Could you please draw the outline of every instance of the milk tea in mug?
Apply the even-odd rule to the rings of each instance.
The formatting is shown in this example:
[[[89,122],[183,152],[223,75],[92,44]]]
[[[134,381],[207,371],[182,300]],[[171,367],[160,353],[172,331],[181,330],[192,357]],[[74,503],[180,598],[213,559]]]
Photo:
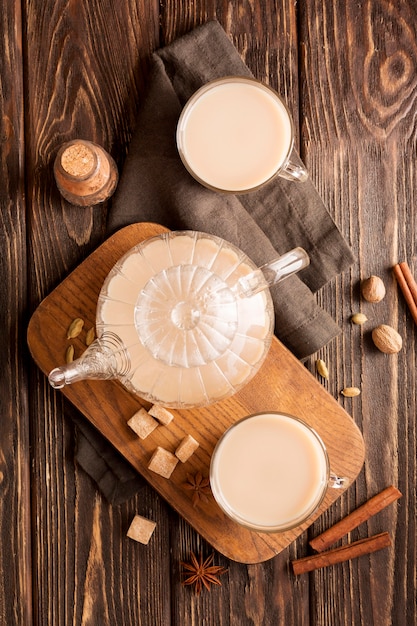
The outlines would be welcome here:
[[[287,530],[303,523],[320,505],[328,486],[341,487],[347,480],[331,476],[328,457],[324,443],[316,432],[300,419],[281,413],[270,412],[257,414],[242,419],[228,429],[220,439],[213,453],[210,470],[210,481],[213,494],[218,504],[229,517],[238,523],[253,530],[268,532],[275,532]]]
[[[294,136],[292,120],[285,104],[275,91],[255,79],[243,77],[229,77],[208,83],[194,94],[183,109],[177,128],[177,143],[180,156],[188,171],[202,184],[215,190],[240,193],[256,189],[278,174],[288,179],[304,181],[308,176],[303,164],[292,162]]]

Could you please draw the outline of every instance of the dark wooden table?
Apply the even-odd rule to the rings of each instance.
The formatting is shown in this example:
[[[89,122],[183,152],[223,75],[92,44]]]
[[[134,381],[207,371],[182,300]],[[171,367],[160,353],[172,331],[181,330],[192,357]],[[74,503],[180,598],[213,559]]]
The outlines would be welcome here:
[[[0,486],[0,624],[66,626],[71,624],[169,626],[234,624],[241,626],[415,625],[416,485],[416,328],[391,272],[394,263],[406,259],[417,275],[416,218],[417,9],[414,0],[265,0],[261,2],[200,0],[87,0],[46,0],[36,2],[5,0],[1,11],[0,98],[1,126],[0,245],[1,271]],[[315,356],[325,359],[331,372],[326,388],[346,408],[362,431],[367,449],[365,465],[355,484],[305,533],[279,556],[263,564],[246,566],[215,555],[215,562],[228,568],[220,586],[198,597],[180,584],[180,563],[192,550],[210,554],[212,549],[149,487],[123,505],[110,506],[87,475],[73,462],[73,423],[65,417],[64,397],[52,389],[30,358],[26,343],[27,322],[40,301],[82,260],[104,240],[108,205],[79,210],[61,199],[53,182],[52,165],[58,146],[75,136],[90,139],[106,147],[122,167],[145,87],[150,52],[212,17],[217,17],[253,73],[283,93],[297,121],[299,148],[323,200],[358,257],[351,270],[320,291],[318,299],[343,328],[341,336]],[[394,544],[384,551],[297,578],[290,572],[289,560],[308,554],[308,541],[391,483],[399,487],[404,497],[348,536],[350,541],[387,529]],[[368,329],[386,322],[400,331],[405,344],[399,355],[384,355],[373,348]],[[136,512],[156,520],[157,531],[147,547],[126,539],[126,529]],[[382,277],[388,290],[384,301],[372,306],[360,300],[359,281],[372,273]],[[370,323],[361,329],[348,322],[352,312],[365,311]],[[339,395],[342,387],[358,385],[362,394],[350,400]],[[314,372],[313,357],[305,365]]]

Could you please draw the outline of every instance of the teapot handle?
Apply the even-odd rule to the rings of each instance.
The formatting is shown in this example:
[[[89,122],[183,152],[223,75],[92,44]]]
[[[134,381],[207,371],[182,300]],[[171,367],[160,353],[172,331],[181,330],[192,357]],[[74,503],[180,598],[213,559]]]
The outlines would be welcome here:
[[[237,282],[235,289],[240,297],[250,297],[263,290],[273,285],[278,283],[309,265],[310,259],[305,250],[301,247],[297,247],[270,262],[263,265],[261,267],[249,274],[240,278]]]

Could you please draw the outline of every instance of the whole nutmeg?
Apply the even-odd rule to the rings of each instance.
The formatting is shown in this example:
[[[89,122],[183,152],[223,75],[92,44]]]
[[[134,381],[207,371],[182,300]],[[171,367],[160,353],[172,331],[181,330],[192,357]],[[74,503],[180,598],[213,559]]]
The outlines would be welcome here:
[[[373,329],[372,334],[372,338],[375,345],[381,352],[389,354],[398,353],[402,347],[402,338],[398,332],[395,329],[388,325],[382,324]]]
[[[364,299],[371,303],[375,303],[379,302],[384,298],[386,291],[385,286],[381,278],[372,274],[370,277],[362,281],[361,286],[361,292]]]

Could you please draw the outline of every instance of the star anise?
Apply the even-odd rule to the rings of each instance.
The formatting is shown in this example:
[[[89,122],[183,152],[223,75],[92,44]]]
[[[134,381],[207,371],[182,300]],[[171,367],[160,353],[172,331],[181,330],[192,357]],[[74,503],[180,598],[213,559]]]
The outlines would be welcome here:
[[[192,501],[193,507],[196,507],[199,501],[207,502],[209,501],[208,496],[211,492],[210,485],[209,487],[210,482],[208,477],[203,477],[202,472],[198,472],[194,475],[187,473],[187,482],[184,483],[184,488],[188,490],[193,491],[192,497]]]
[[[200,552],[198,559],[192,551],[190,558],[190,562],[182,562],[180,563],[183,568],[183,573],[184,579],[181,584],[185,586],[194,585],[195,591],[198,596],[201,592],[204,586],[209,592],[212,584],[221,586],[221,581],[217,578],[228,570],[220,566],[213,566],[214,553],[204,560]]]

